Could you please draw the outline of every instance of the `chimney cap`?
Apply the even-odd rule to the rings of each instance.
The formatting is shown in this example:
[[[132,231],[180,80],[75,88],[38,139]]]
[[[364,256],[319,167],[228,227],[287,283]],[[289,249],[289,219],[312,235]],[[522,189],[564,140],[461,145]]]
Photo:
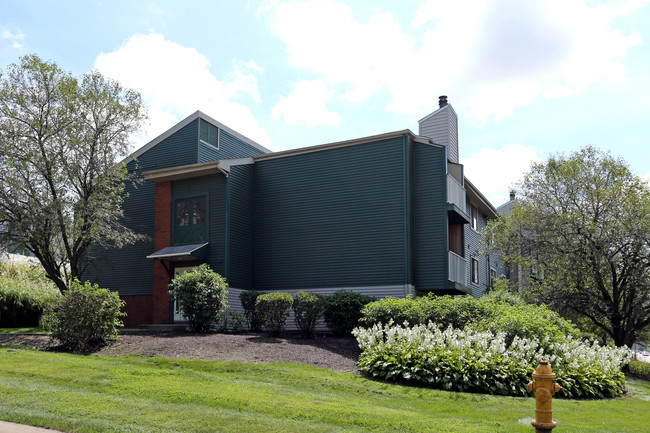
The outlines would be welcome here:
[[[510,193],[510,201],[514,201],[516,197],[516,194],[514,190],[511,190]]]
[[[441,108],[447,105],[448,105],[447,97],[446,95],[443,95],[439,96],[439,107]]]

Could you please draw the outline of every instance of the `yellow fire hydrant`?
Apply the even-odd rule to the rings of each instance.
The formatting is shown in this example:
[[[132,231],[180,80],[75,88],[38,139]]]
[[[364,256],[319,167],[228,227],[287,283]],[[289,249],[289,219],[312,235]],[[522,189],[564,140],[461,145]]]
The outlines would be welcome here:
[[[536,429],[536,433],[550,433],[552,429],[556,427],[556,423],[552,419],[552,396],[563,387],[554,382],[556,376],[553,372],[547,360],[542,360],[535,371],[532,375],[533,381],[526,386],[535,393],[536,401],[536,407],[535,418],[530,422]]]

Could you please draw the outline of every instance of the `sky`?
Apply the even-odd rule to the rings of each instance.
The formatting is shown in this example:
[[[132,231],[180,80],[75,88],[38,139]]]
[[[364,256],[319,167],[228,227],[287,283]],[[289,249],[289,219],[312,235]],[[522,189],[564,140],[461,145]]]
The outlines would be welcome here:
[[[625,160],[636,174],[650,178],[650,0],[605,1],[565,0],[374,1],[370,0],[243,1],[0,0],[0,69],[4,70],[24,55],[34,53],[79,76],[94,69],[140,92],[148,109],[149,123],[132,143],[135,150],[198,109],[244,135],[275,151],[340,141],[405,129],[418,133],[418,120],[438,108],[438,95],[446,95],[459,117],[459,148],[466,175],[496,207],[508,200],[508,190],[532,164],[553,154],[573,152],[590,143]]]

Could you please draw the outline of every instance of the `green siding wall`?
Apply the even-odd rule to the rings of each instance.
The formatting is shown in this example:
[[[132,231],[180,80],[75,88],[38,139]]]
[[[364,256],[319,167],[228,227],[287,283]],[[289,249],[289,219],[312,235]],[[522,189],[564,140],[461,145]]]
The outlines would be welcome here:
[[[197,161],[198,121],[198,119],[193,121],[143,154],[138,159],[138,166],[144,171],[159,169],[183,165],[196,163]]]
[[[225,230],[226,208],[226,178],[222,175],[213,175],[176,181],[172,182],[172,202],[177,199],[203,195],[207,195],[207,209],[209,249],[207,262],[214,271],[224,275],[225,273]]]
[[[400,138],[355,145],[287,157],[255,162],[255,273],[254,280],[255,288],[265,290],[302,288],[363,286],[405,284],[406,272],[405,263],[404,190],[404,139]]]
[[[232,166],[227,180],[228,186],[228,216],[227,265],[226,276],[230,286],[242,289],[253,289],[253,257],[254,239],[253,234],[254,222],[253,183],[254,166],[250,165]]]
[[[413,251],[414,285],[417,290],[425,291],[446,288],[448,275],[448,251],[446,203],[446,190],[445,153],[443,148],[419,143],[413,143],[412,153],[413,175],[414,179],[413,186]]]
[[[221,128],[219,139],[219,149],[205,144],[198,140],[198,163],[216,160],[250,157],[264,154],[265,152],[247,143],[222,129]],[[202,119],[201,123],[206,123]]]
[[[117,291],[122,295],[137,295],[153,293],[153,277],[154,261],[145,257],[154,252],[155,184],[144,180],[135,187],[129,185],[126,189],[129,195],[123,204],[124,214],[123,223],[138,233],[146,235],[148,239],[119,249],[109,250],[93,248],[96,258],[91,260],[84,277],[105,287]],[[144,171],[194,163],[197,157],[196,145],[198,130],[198,119],[187,125],[140,156],[137,161],[131,161],[127,166],[130,172],[134,172],[139,176]]]

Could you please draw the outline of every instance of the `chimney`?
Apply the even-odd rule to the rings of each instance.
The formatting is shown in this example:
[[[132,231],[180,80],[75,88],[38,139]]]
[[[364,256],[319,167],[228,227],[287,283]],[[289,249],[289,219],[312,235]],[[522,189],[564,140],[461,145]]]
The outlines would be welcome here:
[[[514,201],[516,195],[514,190],[511,190],[510,193],[510,201]]]
[[[419,135],[425,137],[432,139],[435,143],[447,147],[447,152],[448,160],[453,163],[459,163],[458,136],[458,117],[450,103],[449,105],[446,94],[439,96],[439,108],[435,111],[426,116],[419,121]]]

